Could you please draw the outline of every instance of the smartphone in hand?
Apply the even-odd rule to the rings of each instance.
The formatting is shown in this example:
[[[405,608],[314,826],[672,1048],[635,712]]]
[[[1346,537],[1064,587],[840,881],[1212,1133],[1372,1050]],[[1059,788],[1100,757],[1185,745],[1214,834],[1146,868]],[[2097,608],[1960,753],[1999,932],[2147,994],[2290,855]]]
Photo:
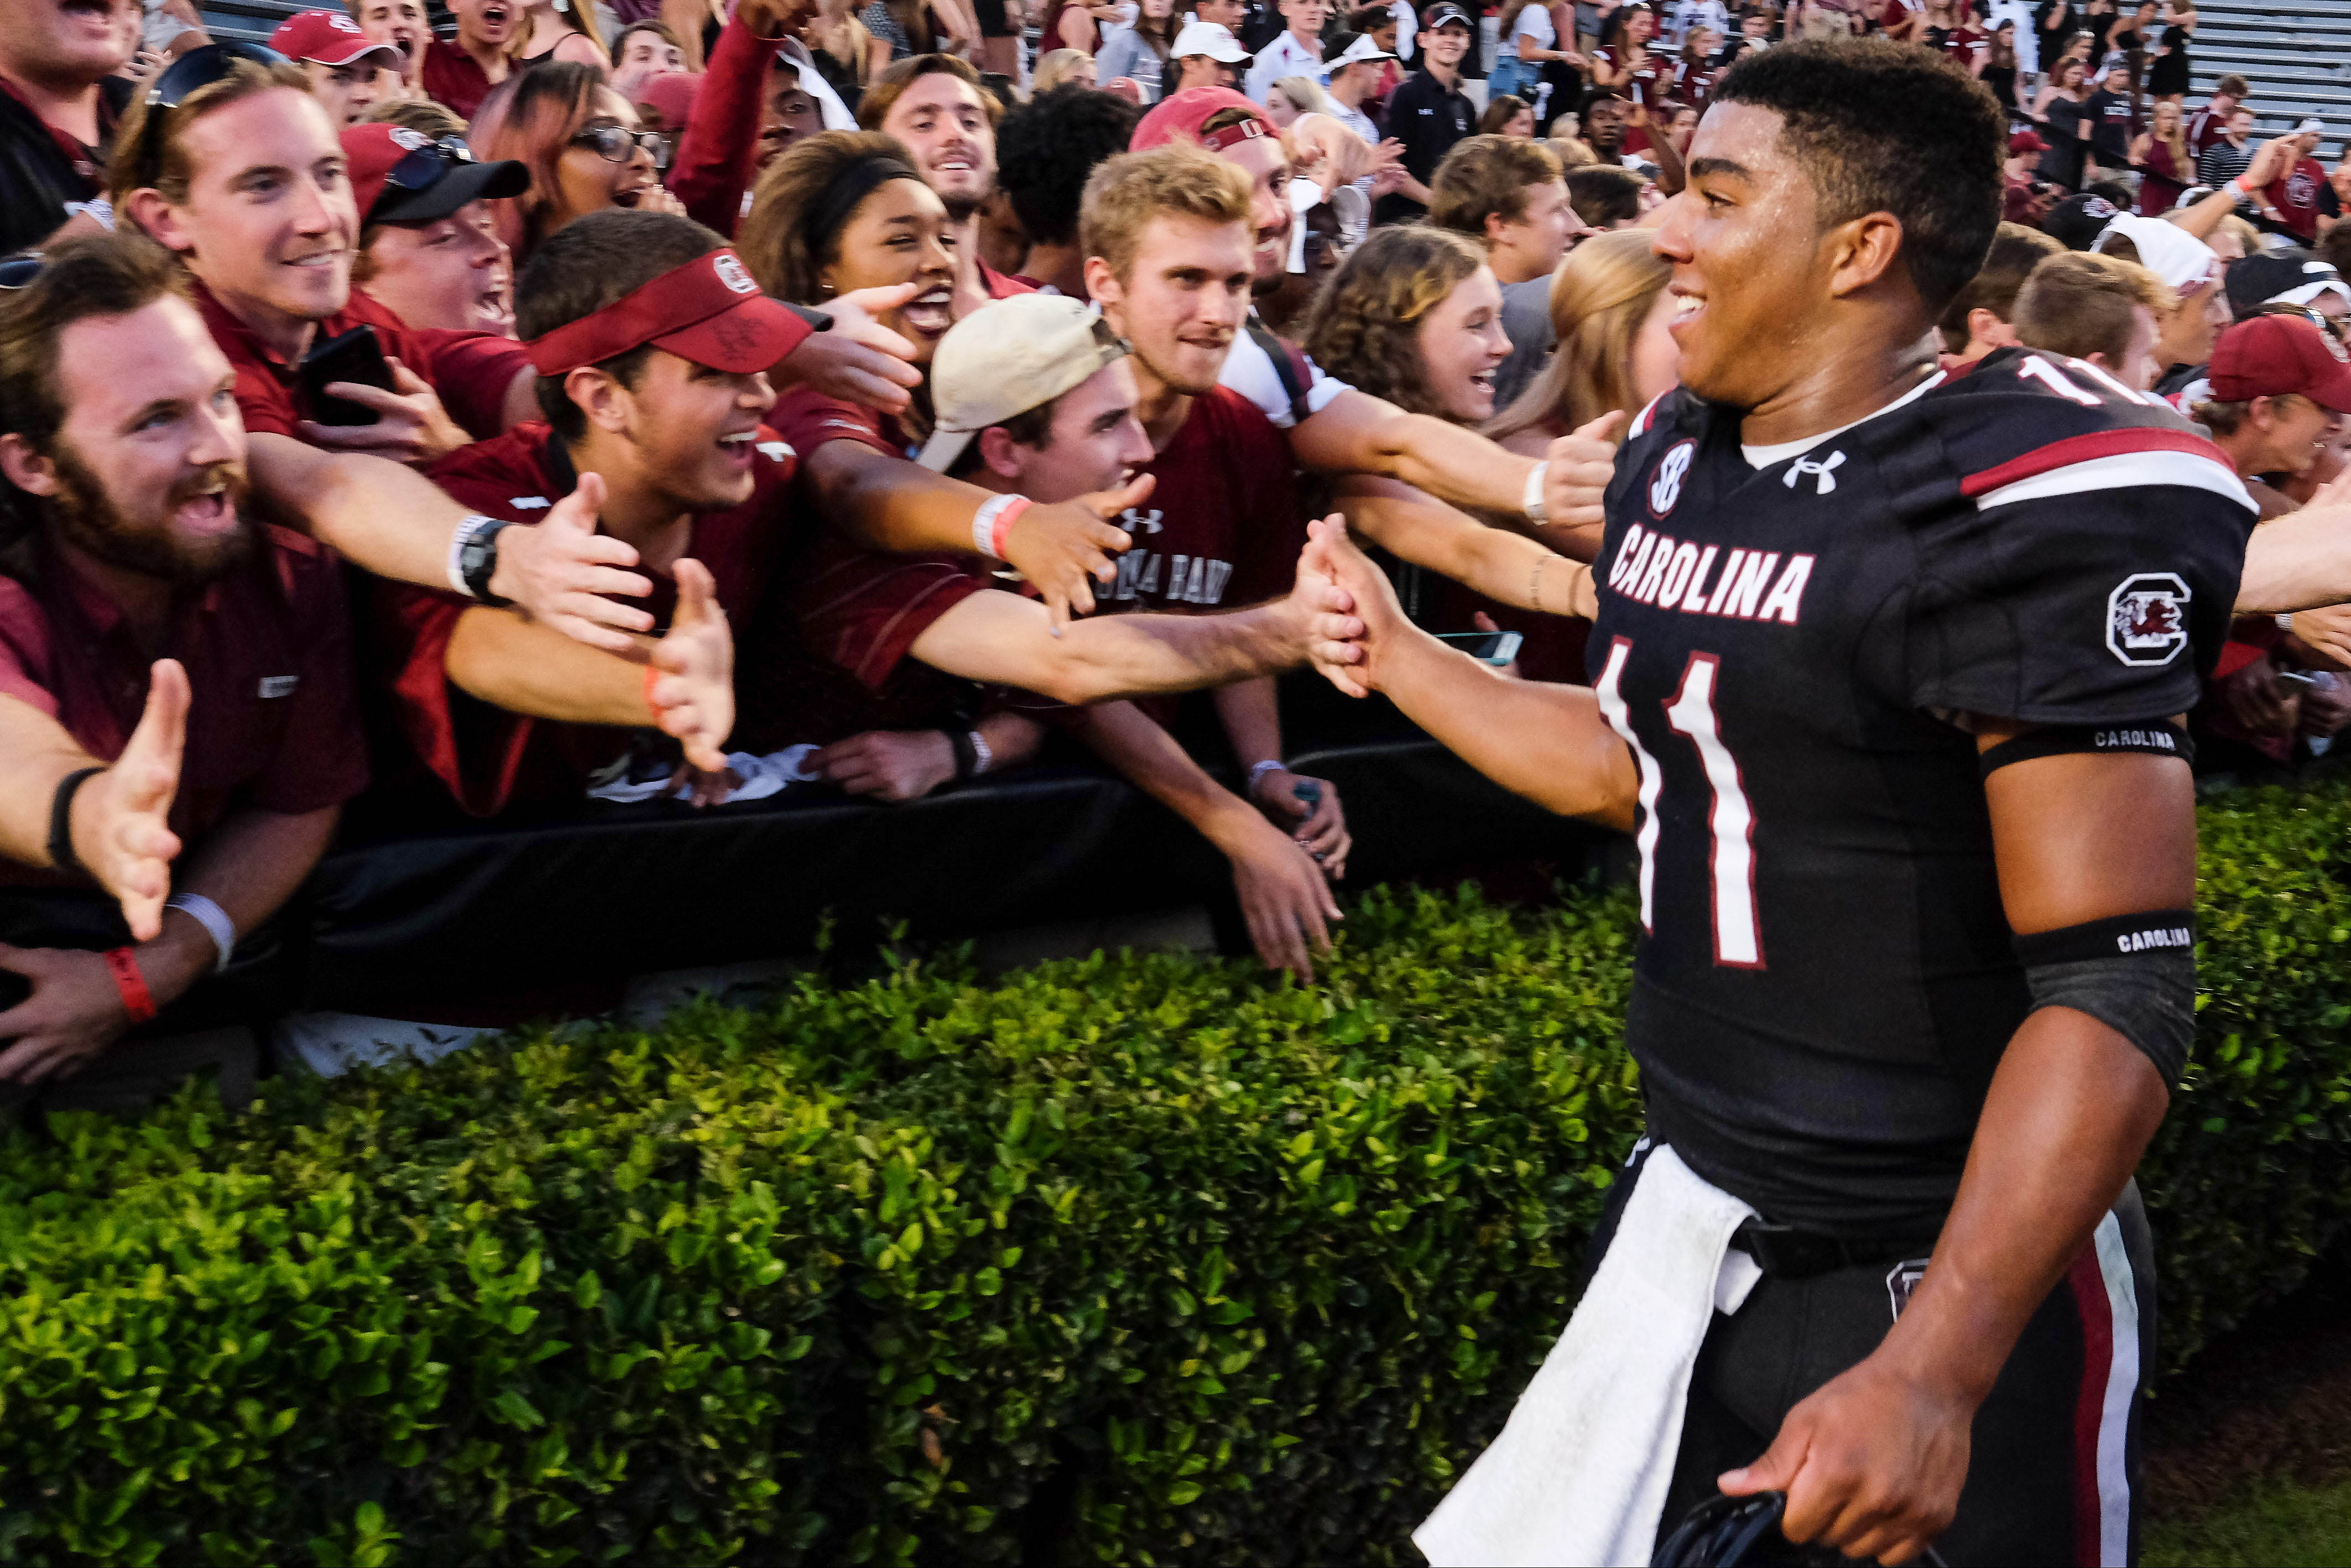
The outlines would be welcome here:
[[[390,369],[373,328],[364,323],[343,333],[314,344],[298,367],[298,381],[311,418],[320,424],[338,426],[370,425],[380,422],[380,413],[340,397],[328,395],[323,389],[333,383],[356,383],[391,392],[395,390]]]

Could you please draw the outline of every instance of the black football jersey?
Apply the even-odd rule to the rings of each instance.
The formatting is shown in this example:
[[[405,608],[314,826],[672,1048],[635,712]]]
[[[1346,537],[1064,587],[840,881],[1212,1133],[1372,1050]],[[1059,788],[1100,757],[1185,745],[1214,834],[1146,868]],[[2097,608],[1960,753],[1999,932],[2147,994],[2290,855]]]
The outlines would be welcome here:
[[[2048,724],[2147,720],[2189,710],[2224,640],[2255,508],[2222,454],[2167,406],[2080,361],[2007,350],[1801,452],[1757,468],[1741,451],[1740,414],[1676,390],[1637,416],[1619,454],[1595,574],[1600,608],[1586,655],[1602,711],[1635,753],[1641,942],[1627,1039],[1643,1072],[1651,1130],[1700,1174],[1776,1220],[1868,1236],[1932,1234],[1953,1196],[1991,1073],[2029,1003],[2001,901],[1975,744],[1960,715]]]

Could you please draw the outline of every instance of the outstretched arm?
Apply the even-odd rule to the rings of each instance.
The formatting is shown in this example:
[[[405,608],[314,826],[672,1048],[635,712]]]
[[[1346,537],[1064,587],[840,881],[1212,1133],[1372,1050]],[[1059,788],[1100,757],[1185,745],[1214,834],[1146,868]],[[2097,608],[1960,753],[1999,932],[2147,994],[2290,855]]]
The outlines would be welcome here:
[[[382,458],[325,452],[287,437],[256,433],[249,437],[247,465],[256,498],[273,520],[318,538],[362,569],[386,579],[436,588],[450,588],[451,543],[468,512],[428,478]],[[637,564],[633,548],[595,530],[603,496],[601,480],[590,475],[571,497],[559,498],[543,524],[509,526],[500,533],[490,590],[566,635],[611,650],[628,646],[628,634],[653,625],[649,613],[608,596],[639,597],[650,592],[650,580],[628,569]]]
[[[1430,416],[1414,414],[1351,387],[1290,431],[1293,456],[1305,467],[1324,473],[1369,475],[1392,478],[1458,507],[1511,517],[1527,517],[1528,486],[1538,460],[1510,452],[1475,432]],[[1621,416],[1612,413],[1552,444],[1541,490],[1547,521],[1553,525],[1600,522],[1599,496],[1604,490],[1613,456],[1612,435]]]
[[[1401,559],[1440,573],[1497,601],[1547,613],[1591,615],[1595,607],[1589,568],[1569,559],[1525,536],[1486,525],[1393,480],[1356,476],[1341,483],[1337,501],[1353,531]]]
[[[1343,526],[1316,523],[1306,559],[1349,594],[1364,633],[1343,649],[1317,649],[1315,662],[1341,688],[1357,695],[1378,690],[1437,739],[1497,783],[1562,815],[1585,817],[1629,829],[1638,782],[1629,751],[1601,715],[1593,691],[1584,688],[1512,679],[1438,642],[1406,621],[1384,573],[1349,540]]]
[[[2351,472],[2323,486],[2301,510],[2255,527],[2249,538],[2235,608],[2239,613],[2271,613],[2298,612],[2351,601]]]
[[[1721,1479],[1725,1491],[1787,1490],[1786,1533],[1896,1564],[1916,1557],[1951,1520],[1968,1469],[1971,1421],[2029,1320],[2084,1249],[2130,1176],[2168,1104],[2164,1073],[2120,1031],[2085,1012],[2053,1004],[2032,1012],[2011,1040],[1990,1088],[1955,1202],[1917,1291],[1876,1353],[1794,1407],[1764,1458]],[[2013,930],[2032,935],[2115,916],[2189,907],[2195,893],[2195,829],[2192,774],[2182,759],[2142,754],[2064,754],[2001,768],[1986,782],[2002,899]],[[2011,727],[1980,737],[1986,747],[2020,731]]]
[[[895,554],[976,553],[973,523],[982,506],[998,497],[992,492],[878,451],[856,439],[827,439],[802,457],[802,471],[826,519],[868,547]],[[1117,491],[1097,493],[1056,505],[1033,505],[1019,512],[1005,535],[1002,558],[1040,592],[1056,633],[1072,613],[1084,614],[1093,610],[1092,582],[1112,580],[1116,571],[1109,557],[1128,548],[1130,537],[1110,520],[1148,496],[1155,481],[1146,475]]]

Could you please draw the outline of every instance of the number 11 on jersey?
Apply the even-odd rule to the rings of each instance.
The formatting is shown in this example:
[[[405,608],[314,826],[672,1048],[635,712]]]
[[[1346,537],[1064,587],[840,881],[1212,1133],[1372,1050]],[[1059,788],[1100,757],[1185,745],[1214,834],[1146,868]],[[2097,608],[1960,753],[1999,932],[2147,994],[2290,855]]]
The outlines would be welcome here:
[[[1665,716],[1671,730],[1690,739],[1697,752],[1711,794],[1708,818],[1710,899],[1715,961],[1722,967],[1761,968],[1763,964],[1755,895],[1754,820],[1737,761],[1721,739],[1714,704],[1720,669],[1717,654],[1692,653],[1675,696],[1665,705]],[[1643,816],[1636,836],[1643,924],[1650,926],[1655,862],[1659,829],[1656,809],[1662,770],[1635,734],[1619,684],[1632,647],[1628,639],[1615,638],[1595,695],[1603,715],[1634,752],[1640,778],[1639,802]]]

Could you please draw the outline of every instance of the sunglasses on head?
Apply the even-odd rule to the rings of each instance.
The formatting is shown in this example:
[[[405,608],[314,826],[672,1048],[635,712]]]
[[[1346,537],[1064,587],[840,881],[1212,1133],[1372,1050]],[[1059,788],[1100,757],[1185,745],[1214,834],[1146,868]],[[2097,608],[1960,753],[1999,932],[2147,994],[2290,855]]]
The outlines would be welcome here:
[[[161,125],[168,114],[197,92],[226,78],[239,61],[248,61],[266,69],[287,63],[286,57],[258,45],[232,41],[195,47],[179,57],[159,75],[146,95],[146,116],[136,154],[137,188],[152,187],[159,177],[162,149]]]
[[[432,188],[451,168],[475,162],[468,144],[461,138],[452,137],[408,152],[385,178],[387,187],[409,192]]]
[[[29,287],[46,267],[46,257],[40,253],[36,252],[10,256],[0,260],[0,291],[13,292]]]
[[[657,171],[667,171],[674,147],[670,138],[658,132],[631,131],[620,125],[604,125],[583,129],[571,138],[571,145],[591,147],[607,161],[617,164],[628,162],[637,149],[642,148],[650,155]]]

